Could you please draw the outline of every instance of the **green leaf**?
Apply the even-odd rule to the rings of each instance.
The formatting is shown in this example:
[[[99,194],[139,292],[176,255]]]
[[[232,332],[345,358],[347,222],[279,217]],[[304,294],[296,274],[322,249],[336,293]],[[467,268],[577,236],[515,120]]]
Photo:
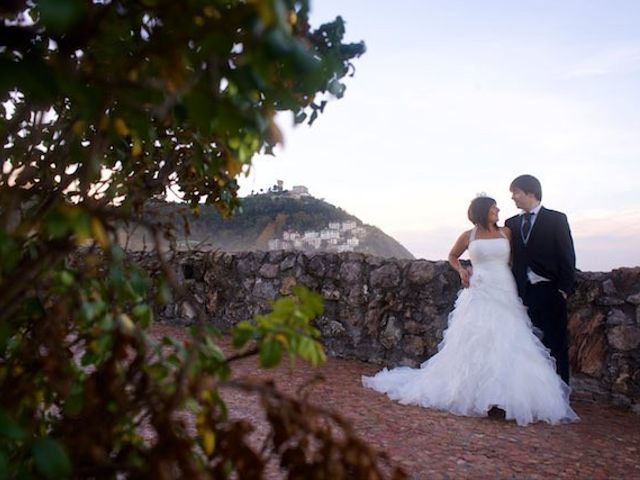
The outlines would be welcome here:
[[[219,346],[214,343],[210,337],[206,337],[205,341],[202,344],[204,352],[209,356],[215,360],[219,362],[224,362],[226,358],[225,354]]]
[[[45,230],[52,239],[62,238],[68,235],[70,231],[71,225],[70,219],[59,209],[53,209],[45,219]]]
[[[254,335],[255,327],[247,321],[242,321],[235,326],[233,330],[233,346],[236,348],[240,348],[244,346]]]
[[[105,310],[106,304],[102,300],[98,300],[94,302],[88,301],[83,301],[81,305],[80,312],[84,319],[88,321],[92,321],[100,314]]]
[[[42,23],[52,30],[57,33],[63,33],[80,20],[84,12],[84,2],[81,0],[38,0],[37,5]]]
[[[36,440],[32,446],[32,451],[36,468],[41,474],[50,479],[59,479],[68,478],[71,473],[71,464],[63,446],[57,441],[48,437],[44,437]]]
[[[6,349],[8,341],[12,332],[11,328],[7,322],[3,322],[0,326],[0,358],[4,357],[4,353]]]
[[[72,416],[77,415],[81,411],[84,404],[84,391],[83,387],[81,383],[77,383],[72,386],[69,396],[66,399],[64,406],[65,413]]]
[[[10,478],[9,469],[9,456],[6,451],[2,450],[0,450],[0,479],[6,479]]]
[[[192,90],[185,98],[185,103],[189,117],[201,132],[208,135],[211,131],[212,124],[212,120],[216,117],[217,103],[214,98],[206,88],[209,85],[201,85],[197,88]]]
[[[143,271],[136,269],[131,272],[130,277],[130,285],[134,293],[138,296],[142,298],[146,294],[149,289],[149,282],[147,277]]]
[[[112,314],[108,313],[108,314],[102,316],[98,322],[98,326],[103,330],[108,332],[114,329],[115,327],[115,322]]]
[[[83,241],[89,239],[91,236],[91,217],[87,212],[83,211],[76,211],[74,215],[71,218],[70,224],[76,236],[79,241]]]
[[[122,287],[125,281],[125,275],[122,269],[118,266],[114,266],[110,269],[109,276],[109,280],[117,287]]]
[[[73,284],[75,279],[72,273],[66,270],[62,270],[59,275],[60,281],[63,285],[67,287],[72,285]]]
[[[307,360],[310,360],[313,354],[314,348],[314,342],[308,337],[302,337],[299,342],[299,348],[298,352],[301,357]]]
[[[95,350],[98,355],[103,355],[110,351],[113,344],[113,335],[109,332],[105,332],[105,333],[97,337],[94,344],[95,346]]]
[[[157,290],[157,300],[160,305],[165,305],[171,302],[173,297],[172,293],[171,288],[166,280],[167,279],[162,278],[159,283]]]
[[[326,355],[322,346],[319,342],[314,342],[314,349],[313,354],[310,360],[313,365],[316,366],[325,362],[326,360]]]
[[[14,440],[21,440],[25,438],[25,433],[18,423],[12,418],[3,410],[0,410],[0,437],[8,438]]]
[[[118,245],[114,243],[112,244],[111,245],[111,256],[114,262],[117,263],[121,263],[125,257],[125,253],[123,249]]]
[[[4,58],[0,59],[0,69],[3,73],[0,77],[0,90],[5,91],[17,88],[22,92],[37,100],[44,101],[50,101],[51,98],[58,93],[57,82],[53,72],[49,65],[43,60],[31,57],[19,62],[12,61]],[[42,78],[47,78],[49,81],[43,83]]]
[[[2,271],[9,273],[14,269],[18,262],[20,257],[18,250],[18,243],[10,237],[2,230],[0,230],[0,274]]]
[[[145,304],[139,304],[134,307],[132,312],[134,316],[141,324],[144,328],[148,328],[151,324],[153,320],[153,313],[149,305]]]
[[[148,373],[152,378],[157,380],[162,379],[166,377],[168,373],[168,369],[164,365],[159,363],[155,363],[155,364],[148,366],[146,369]]]
[[[261,367],[266,368],[273,368],[279,364],[282,356],[282,349],[281,345],[278,341],[271,339],[266,340],[261,344],[259,353],[260,363]]]
[[[82,356],[81,361],[81,365],[84,366],[92,365],[97,363],[100,357],[96,354],[91,352],[87,352]]]

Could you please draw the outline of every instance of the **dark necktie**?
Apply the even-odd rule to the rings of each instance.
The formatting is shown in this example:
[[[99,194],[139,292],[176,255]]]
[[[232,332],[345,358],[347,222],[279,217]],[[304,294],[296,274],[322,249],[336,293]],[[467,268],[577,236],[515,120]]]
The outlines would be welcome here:
[[[524,215],[524,219],[522,225],[522,234],[525,241],[527,240],[532,226],[531,221],[533,214],[527,211]]]

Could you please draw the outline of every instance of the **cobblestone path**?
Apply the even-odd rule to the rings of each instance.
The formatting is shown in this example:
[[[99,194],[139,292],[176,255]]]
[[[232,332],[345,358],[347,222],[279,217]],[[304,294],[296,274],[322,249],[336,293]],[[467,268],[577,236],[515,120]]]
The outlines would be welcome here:
[[[310,398],[349,419],[358,433],[372,445],[385,451],[415,479],[455,479],[459,478],[488,479],[640,479],[640,415],[606,405],[575,401],[572,405],[582,420],[575,424],[555,426],[540,423],[519,428],[515,423],[497,419],[457,417],[448,413],[395,403],[383,395],[361,387],[360,376],[374,374],[379,368],[362,362],[330,358],[323,367],[315,368],[299,361],[294,370],[284,366],[272,371],[264,371],[255,367],[257,359],[244,359],[234,367],[234,375],[273,380],[281,390],[293,394],[320,372],[325,381],[312,384]],[[239,392],[226,392],[224,396],[232,415],[250,418],[259,425],[263,420],[254,400]],[[156,326],[153,331],[158,335],[181,336],[182,330],[176,327]]]

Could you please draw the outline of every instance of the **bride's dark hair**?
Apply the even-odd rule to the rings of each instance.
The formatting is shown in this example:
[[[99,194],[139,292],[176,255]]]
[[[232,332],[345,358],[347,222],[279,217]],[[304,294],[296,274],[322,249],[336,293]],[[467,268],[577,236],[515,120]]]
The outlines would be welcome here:
[[[497,203],[493,198],[485,196],[480,196],[471,201],[468,211],[468,219],[475,225],[479,225],[488,230],[490,226],[489,225],[488,215],[491,207]]]

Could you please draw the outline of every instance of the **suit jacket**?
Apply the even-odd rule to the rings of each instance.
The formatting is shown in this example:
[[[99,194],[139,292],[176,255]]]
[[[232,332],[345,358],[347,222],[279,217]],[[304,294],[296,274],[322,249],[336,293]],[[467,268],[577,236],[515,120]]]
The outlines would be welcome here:
[[[527,284],[527,268],[531,268],[533,272],[548,279],[554,283],[557,288],[568,294],[574,292],[575,274],[575,254],[573,241],[567,219],[565,214],[542,207],[535,220],[526,245],[521,233],[521,227],[524,216],[520,215],[509,218],[504,224],[512,230],[512,270],[516,280],[520,296],[524,299],[524,294]]]

